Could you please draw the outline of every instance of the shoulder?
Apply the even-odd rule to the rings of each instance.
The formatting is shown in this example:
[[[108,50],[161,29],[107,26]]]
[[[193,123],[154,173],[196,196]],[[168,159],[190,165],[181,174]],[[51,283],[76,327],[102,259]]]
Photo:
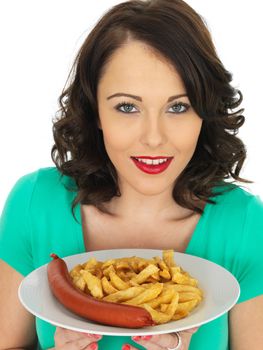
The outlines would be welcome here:
[[[61,202],[61,199],[67,197],[70,192],[75,194],[76,188],[74,180],[72,178],[62,175],[56,167],[46,167],[44,168],[40,168],[32,172],[23,175],[16,181],[8,196],[7,203],[9,205],[25,207],[25,209],[33,206],[41,208],[46,203],[56,203]]]
[[[63,187],[67,186],[68,187],[74,187],[74,181],[72,178],[65,176],[55,167],[43,167],[45,168],[40,168],[32,172],[25,174],[18,179],[14,187],[19,188],[31,188],[33,191],[35,187],[51,190],[53,188]]]
[[[252,193],[246,188],[233,184],[224,183],[225,185],[213,189],[213,193],[217,195],[209,198],[215,202],[215,204],[208,204],[206,211],[209,215],[207,216],[208,220],[207,224],[214,230],[219,230],[222,232],[241,232],[246,228],[253,227],[258,223],[263,224],[263,203],[260,197]]]
[[[226,207],[232,206],[232,209],[243,210],[248,207],[252,205],[253,206],[257,206],[262,207],[262,202],[261,198],[257,195],[249,191],[249,189],[244,186],[241,186],[224,182],[219,188],[219,186],[214,188],[212,192],[216,194],[216,196],[210,198],[215,201],[217,207],[228,206]]]

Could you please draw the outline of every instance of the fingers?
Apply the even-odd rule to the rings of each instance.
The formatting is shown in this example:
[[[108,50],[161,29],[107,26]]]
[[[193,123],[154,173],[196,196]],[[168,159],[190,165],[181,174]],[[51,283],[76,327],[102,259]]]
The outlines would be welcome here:
[[[199,328],[200,327],[196,327],[194,328],[188,329],[180,332],[180,335],[182,339],[182,341],[185,347],[188,348],[189,345],[191,341],[191,339],[193,335]]]
[[[75,340],[71,342],[64,343],[62,346],[58,346],[56,345],[55,349],[58,350],[97,350],[98,348],[98,344],[93,342],[90,340],[86,338],[82,338],[82,339]]]
[[[64,328],[60,327],[56,327],[56,329],[55,336],[59,337],[63,337],[63,340],[67,340],[71,341],[77,339],[78,339],[83,336],[89,337],[93,337],[97,340],[102,338],[102,335],[93,333],[79,332]]]
[[[179,343],[177,335],[174,333],[169,333],[167,334],[152,335],[142,336],[136,336],[132,337],[132,340],[148,349],[147,346],[151,345],[151,350],[157,350],[165,348],[175,348],[178,344]],[[178,332],[182,338],[182,342],[185,347],[189,345],[190,340],[192,336],[199,328],[200,327],[196,327],[190,329],[179,332]],[[127,349],[129,348],[125,349],[123,350],[129,350]]]
[[[64,343],[68,341],[71,341],[76,340],[83,336],[84,333],[74,331],[60,327],[57,327],[56,330],[55,334],[55,338],[59,341],[63,341]]]
[[[151,345],[151,349],[156,350],[162,349],[165,348],[173,348],[177,346],[178,344],[178,338],[175,334],[171,333],[167,333],[169,334],[163,334],[151,335],[139,337],[132,337],[133,340],[139,344],[147,348],[147,344],[149,347],[149,343]]]
[[[154,350],[165,350],[159,346],[155,344],[151,344],[149,345],[149,342],[146,346],[145,344],[143,345],[145,349]],[[133,346],[134,345],[128,344],[124,344],[121,349],[122,350],[139,350],[138,348]],[[150,346],[151,347],[146,347],[147,345]],[[143,343],[139,344],[142,345],[142,344]]]
[[[122,346],[122,350],[138,350],[138,348],[136,348],[129,344],[125,344]]]
[[[103,337],[101,335],[78,332],[62,328],[63,327],[57,327],[54,338],[55,342],[55,349],[58,350],[94,350],[98,349],[98,345],[99,344],[95,343]]]
[[[189,329],[182,331],[185,333],[195,334],[194,333],[201,327],[196,327],[194,328]]]
[[[98,348],[98,344],[89,339],[85,338],[81,338],[83,339],[76,340],[72,342],[66,343],[61,350],[97,350]]]

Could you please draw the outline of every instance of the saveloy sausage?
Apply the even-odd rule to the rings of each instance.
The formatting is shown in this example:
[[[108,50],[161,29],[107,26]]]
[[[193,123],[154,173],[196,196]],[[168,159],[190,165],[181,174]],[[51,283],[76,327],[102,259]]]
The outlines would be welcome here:
[[[47,265],[47,270],[49,285],[53,294],[66,308],[83,317],[99,323],[104,324],[128,328],[141,328],[147,326],[153,326],[156,324],[148,311],[141,307],[132,306],[99,300],[85,293],[81,290],[74,286],[72,281],[66,264],[64,260],[60,258],[55,254],[49,255],[54,259]]]

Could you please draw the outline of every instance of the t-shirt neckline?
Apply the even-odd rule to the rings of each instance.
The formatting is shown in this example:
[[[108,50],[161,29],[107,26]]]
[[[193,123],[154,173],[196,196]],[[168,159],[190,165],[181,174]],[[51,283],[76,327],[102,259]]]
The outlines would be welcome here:
[[[199,219],[193,232],[190,240],[186,248],[184,253],[187,254],[193,250],[194,245],[197,240],[199,240],[199,237],[202,231],[202,227],[204,226],[204,223],[207,219],[208,214],[210,210],[211,205],[208,201],[203,209],[203,213]],[[77,202],[76,209],[76,217],[78,221],[78,224],[75,220],[76,225],[77,225],[76,229],[77,239],[79,247],[79,249],[81,253],[88,252],[86,249],[84,241],[84,237],[82,227],[81,208],[81,204]]]

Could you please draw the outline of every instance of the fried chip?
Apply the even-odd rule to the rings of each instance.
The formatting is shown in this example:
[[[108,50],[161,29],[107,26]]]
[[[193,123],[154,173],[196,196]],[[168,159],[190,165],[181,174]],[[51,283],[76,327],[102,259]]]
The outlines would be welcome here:
[[[156,324],[162,324],[172,321],[176,321],[186,317],[198,306],[203,299],[203,292],[198,285],[198,280],[194,278],[186,271],[175,263],[174,258],[174,250],[170,249],[162,251],[162,257],[156,256],[151,259],[147,259],[135,256],[107,260],[103,262],[91,257],[85,264],[77,264],[70,272],[70,276],[74,285],[79,289],[88,294],[103,301],[137,306],[146,309],[151,315]]]

